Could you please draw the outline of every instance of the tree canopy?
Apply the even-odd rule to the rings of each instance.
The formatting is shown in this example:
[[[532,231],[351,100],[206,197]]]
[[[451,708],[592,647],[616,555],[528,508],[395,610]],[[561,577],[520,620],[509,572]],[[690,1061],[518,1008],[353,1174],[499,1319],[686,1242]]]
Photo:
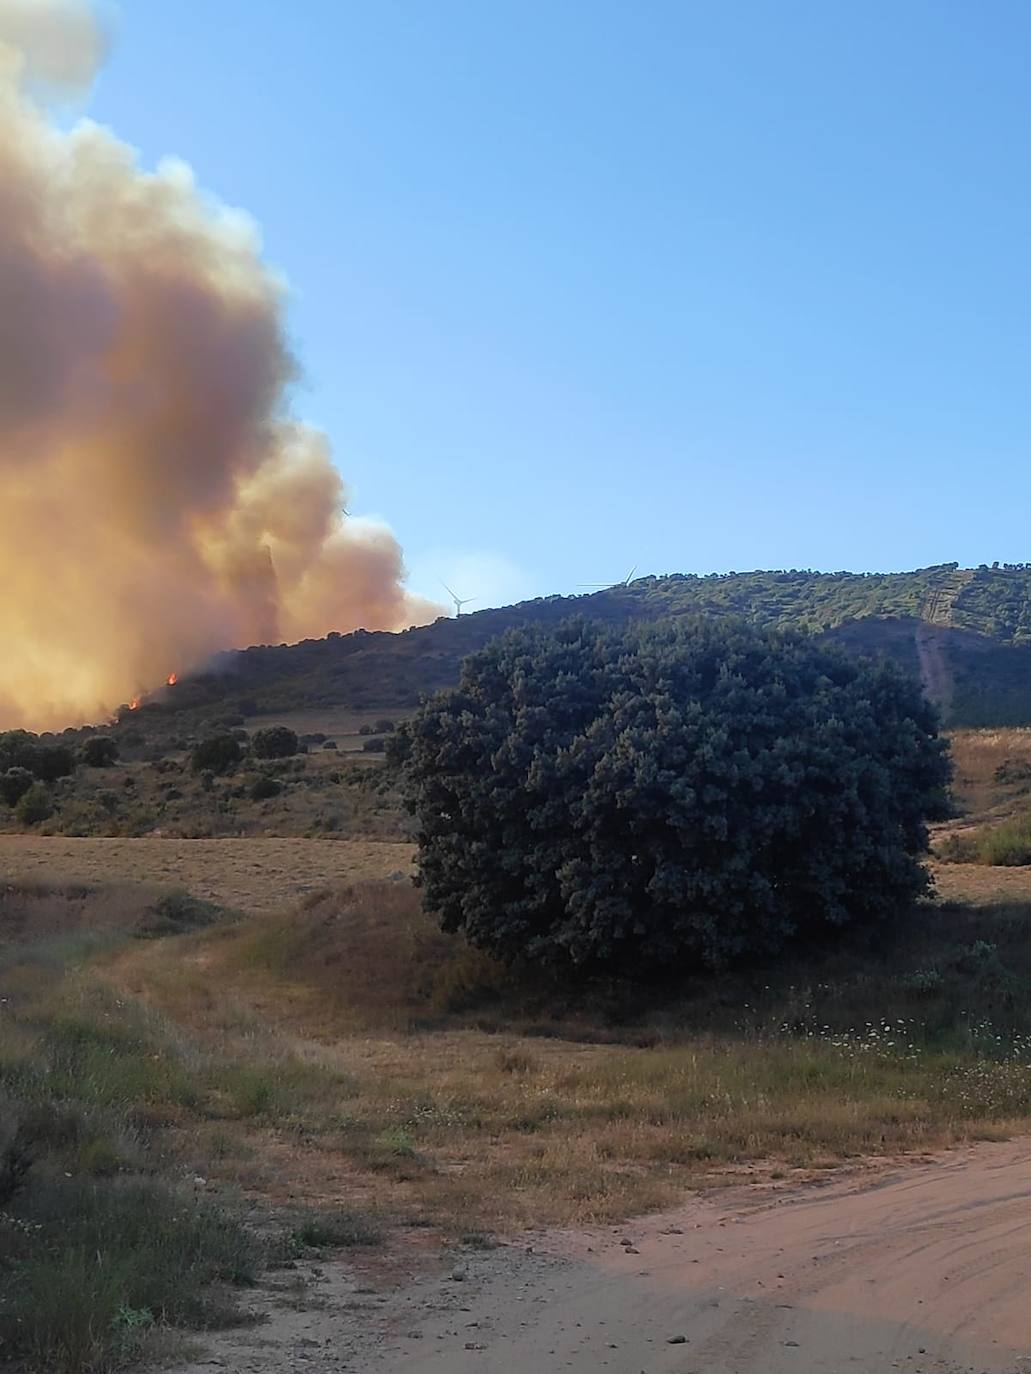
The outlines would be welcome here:
[[[295,731],[284,725],[274,725],[257,730],[250,741],[252,751],[258,758],[280,758],[294,756],[298,751],[298,737]]]
[[[638,630],[607,631],[591,622],[509,632],[466,660],[458,687],[435,695],[403,730],[392,752],[403,764],[409,806],[418,820],[419,872],[426,904],[449,930],[463,930],[474,943],[501,956],[628,973],[692,968],[776,953],[791,939],[815,938],[853,922],[877,922],[898,913],[926,888],[927,817],[941,807],[950,772],[946,744],[938,737],[936,713],[914,682],[895,668],[846,657],[801,635],[759,630],[733,620],[698,620]]]
[[[76,761],[73,752],[67,745],[44,739],[37,735],[21,729],[0,732],[0,771],[18,768],[27,770],[34,777],[50,783],[75,771]]]

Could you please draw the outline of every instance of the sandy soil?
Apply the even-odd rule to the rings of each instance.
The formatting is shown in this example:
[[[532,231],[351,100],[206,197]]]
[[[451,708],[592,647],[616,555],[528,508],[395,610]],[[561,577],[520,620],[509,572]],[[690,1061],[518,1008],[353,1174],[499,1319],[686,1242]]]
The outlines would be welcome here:
[[[69,881],[95,883],[143,882],[184,888],[195,895],[249,912],[271,911],[331,882],[388,877],[394,872],[409,872],[413,851],[411,844],[382,841],[288,838],[224,838],[188,840],[165,838],[79,838],[0,835],[0,878],[60,883]]]
[[[795,1188],[733,1188],[695,1199],[676,1211],[613,1229],[536,1234],[493,1251],[467,1251],[432,1273],[425,1259],[403,1254],[378,1272],[333,1262],[292,1276],[254,1299],[270,1313],[265,1324],[212,1336],[206,1353],[179,1374],[203,1374],[220,1367],[247,1374],[341,1374],[555,1374],[606,1369],[611,1374],[801,1374],[1011,1374],[1031,1368],[1031,1141],[974,1147],[919,1164],[880,1165]]]

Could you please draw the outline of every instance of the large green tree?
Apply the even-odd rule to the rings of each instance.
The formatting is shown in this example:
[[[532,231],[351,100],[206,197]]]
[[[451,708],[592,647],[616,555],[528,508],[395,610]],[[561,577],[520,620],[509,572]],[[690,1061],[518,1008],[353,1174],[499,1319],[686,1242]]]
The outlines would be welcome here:
[[[916,684],[892,667],[846,658],[802,636],[755,630],[739,622],[699,621],[617,633],[575,621],[551,631],[511,631],[466,660],[458,688],[435,695],[403,730],[393,752],[403,766],[409,805],[418,820],[419,870],[426,905],[448,930],[464,930],[473,942],[501,956],[629,973],[717,965],[743,957],[774,955],[791,939],[814,938],[850,923],[890,919],[926,889],[927,817],[941,807],[950,774],[946,743],[938,737],[936,713]]]

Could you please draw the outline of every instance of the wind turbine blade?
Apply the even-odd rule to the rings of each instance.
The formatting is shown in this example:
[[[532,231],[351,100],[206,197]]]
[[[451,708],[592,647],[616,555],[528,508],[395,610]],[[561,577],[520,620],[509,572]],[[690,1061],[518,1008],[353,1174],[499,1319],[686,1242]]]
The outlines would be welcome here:
[[[449,594],[453,600],[458,601],[459,599],[454,591],[445,583],[441,579],[441,584],[444,588]]]
[[[631,569],[624,581],[624,585],[629,585],[630,581],[631,581],[636,570],[637,565],[634,565]]]

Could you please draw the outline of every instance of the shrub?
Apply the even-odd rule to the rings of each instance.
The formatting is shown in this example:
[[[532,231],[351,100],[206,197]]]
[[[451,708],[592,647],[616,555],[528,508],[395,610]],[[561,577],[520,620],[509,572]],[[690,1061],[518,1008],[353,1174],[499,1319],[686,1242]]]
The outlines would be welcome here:
[[[253,753],[260,758],[283,758],[295,755],[298,751],[298,736],[291,728],[281,725],[274,725],[257,730],[252,737],[251,746]]]
[[[363,752],[384,752],[386,748],[386,742],[381,738],[369,738],[364,741],[362,746]]]
[[[323,750],[327,750],[334,751],[338,750],[338,746],[335,740],[329,739],[324,742],[322,746]]]
[[[224,910],[214,903],[195,897],[187,892],[177,890],[160,897],[136,925],[135,934],[142,937],[154,937],[180,934],[213,924],[225,915]]]
[[[22,824],[35,825],[49,818],[53,813],[54,809],[49,791],[42,783],[34,782],[23,794],[14,808],[15,815]]]
[[[374,1219],[361,1212],[338,1209],[333,1211],[313,1212],[303,1219],[291,1235],[294,1242],[301,1246],[315,1248],[369,1247],[381,1244],[383,1239],[383,1231]]]
[[[196,773],[222,774],[232,770],[240,760],[243,753],[240,742],[232,735],[226,732],[206,737],[195,744],[191,752],[191,768]]]
[[[392,733],[396,728],[395,722],[391,719],[387,718],[380,718],[375,723],[373,728],[375,733],[380,734]]]
[[[0,771],[7,771],[13,768],[23,768],[42,781],[50,782],[75,772],[75,757],[71,748],[63,744],[50,743],[25,730],[12,730],[0,733]]]
[[[816,939],[850,923],[869,924],[896,915],[928,887],[921,857],[927,848],[926,815],[939,805],[950,774],[946,744],[937,737],[937,716],[914,682],[892,667],[847,658],[804,637],[757,631],[739,622],[708,620],[617,632],[573,621],[554,631],[514,630],[466,660],[459,687],[436,695],[405,728],[392,755],[402,761],[408,802],[418,821],[419,869],[425,903],[447,930],[463,930],[474,943],[509,961],[520,958],[591,971],[669,973],[774,955],[791,939]]]
[[[118,759],[118,747],[115,740],[105,736],[92,736],[86,740],[82,746],[81,753],[82,762],[88,767],[103,768],[111,766]]]
[[[13,767],[0,774],[0,797],[9,806],[14,806],[33,784],[33,775],[23,767]]]
[[[252,783],[249,794],[252,799],[258,801],[268,799],[279,795],[282,791],[282,784],[273,777],[266,775],[261,775]]]

